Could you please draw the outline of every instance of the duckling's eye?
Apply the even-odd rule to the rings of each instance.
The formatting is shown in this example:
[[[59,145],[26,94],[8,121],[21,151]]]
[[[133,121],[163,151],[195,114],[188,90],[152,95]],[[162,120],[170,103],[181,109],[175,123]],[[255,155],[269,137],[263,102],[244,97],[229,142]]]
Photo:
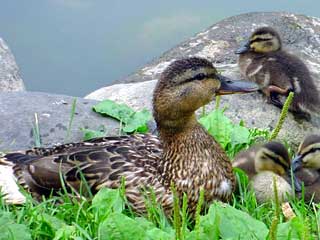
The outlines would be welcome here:
[[[255,38],[255,39],[251,41],[251,43],[256,42],[260,42],[272,40],[271,38]]]
[[[197,80],[204,80],[202,79],[206,78],[206,74],[202,73],[200,73],[196,75],[195,78]]]

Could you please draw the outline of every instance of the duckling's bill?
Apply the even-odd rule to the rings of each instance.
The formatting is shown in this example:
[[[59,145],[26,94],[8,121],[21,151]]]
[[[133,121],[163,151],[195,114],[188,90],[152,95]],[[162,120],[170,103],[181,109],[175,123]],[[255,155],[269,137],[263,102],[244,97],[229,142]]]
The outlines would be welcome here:
[[[292,161],[292,166],[293,172],[294,172],[298,170],[302,167],[302,162],[303,156],[301,155],[297,155]]]
[[[250,49],[250,41],[247,41],[246,43],[235,51],[236,54],[242,54],[248,52]]]
[[[229,78],[226,77],[221,75],[218,75],[218,78],[221,84],[220,88],[216,93],[216,95],[225,95],[229,94],[248,93],[256,91],[259,89],[258,85],[252,82],[244,81],[234,81]]]

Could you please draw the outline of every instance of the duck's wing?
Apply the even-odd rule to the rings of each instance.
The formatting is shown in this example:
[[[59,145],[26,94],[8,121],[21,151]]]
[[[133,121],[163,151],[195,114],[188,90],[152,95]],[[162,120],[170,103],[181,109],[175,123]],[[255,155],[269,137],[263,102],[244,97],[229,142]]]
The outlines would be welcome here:
[[[108,137],[96,139],[90,141],[79,143],[66,144],[47,149],[43,149],[39,148],[35,151],[27,151],[25,154],[21,153],[13,153],[5,155],[1,162],[9,163],[13,163],[14,173],[17,178],[19,183],[31,192],[47,195],[52,191],[56,191],[62,188],[61,181],[63,179],[66,185],[79,190],[85,179],[88,185],[93,191],[98,190],[102,183],[108,181],[107,186],[112,187],[113,183],[118,186],[122,175],[127,172],[143,171],[148,164],[152,166],[151,170],[155,168],[154,166],[161,153],[161,146],[157,137],[150,135],[144,135],[136,135],[117,137]],[[44,153],[41,156],[40,152]]]
[[[71,151],[75,149],[97,146],[101,146],[106,145],[106,146],[115,145],[122,146],[127,145],[134,149],[141,150],[154,153],[158,153],[162,148],[161,144],[157,136],[150,134],[135,134],[133,135],[116,136],[106,137],[102,137],[96,138],[81,142],[63,144],[59,144],[52,147],[45,147],[47,148],[40,147],[36,147],[31,149],[24,152],[19,151],[19,153],[24,153],[25,155],[36,156],[48,156],[56,154],[60,154],[66,152]]]

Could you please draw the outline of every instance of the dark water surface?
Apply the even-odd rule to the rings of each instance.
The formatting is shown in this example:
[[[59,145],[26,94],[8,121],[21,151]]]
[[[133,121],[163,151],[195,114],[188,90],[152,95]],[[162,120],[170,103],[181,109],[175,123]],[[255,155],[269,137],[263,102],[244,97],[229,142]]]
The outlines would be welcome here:
[[[252,11],[287,11],[320,17],[320,1],[312,0],[278,0],[258,1],[246,0],[224,1],[204,0],[200,1],[188,0],[167,0],[155,1],[139,0],[135,1],[109,0],[2,0],[0,8],[0,37],[4,38],[13,52],[28,90],[67,94],[69,95],[82,96],[115,80],[124,77],[170,48],[201,31],[218,21],[229,16]]]

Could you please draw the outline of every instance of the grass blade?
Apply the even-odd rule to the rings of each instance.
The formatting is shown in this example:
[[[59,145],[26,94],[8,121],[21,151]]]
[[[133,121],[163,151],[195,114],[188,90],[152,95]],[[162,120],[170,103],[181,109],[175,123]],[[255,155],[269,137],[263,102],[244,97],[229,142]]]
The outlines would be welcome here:
[[[32,131],[34,138],[35,143],[35,147],[41,147],[41,141],[40,130],[39,125],[38,114],[36,113],[34,113],[34,122],[33,126]]]
[[[69,141],[71,130],[72,125],[74,118],[75,114],[76,106],[77,99],[75,97],[72,103],[72,106],[70,116],[68,127],[66,137],[66,142]]]

